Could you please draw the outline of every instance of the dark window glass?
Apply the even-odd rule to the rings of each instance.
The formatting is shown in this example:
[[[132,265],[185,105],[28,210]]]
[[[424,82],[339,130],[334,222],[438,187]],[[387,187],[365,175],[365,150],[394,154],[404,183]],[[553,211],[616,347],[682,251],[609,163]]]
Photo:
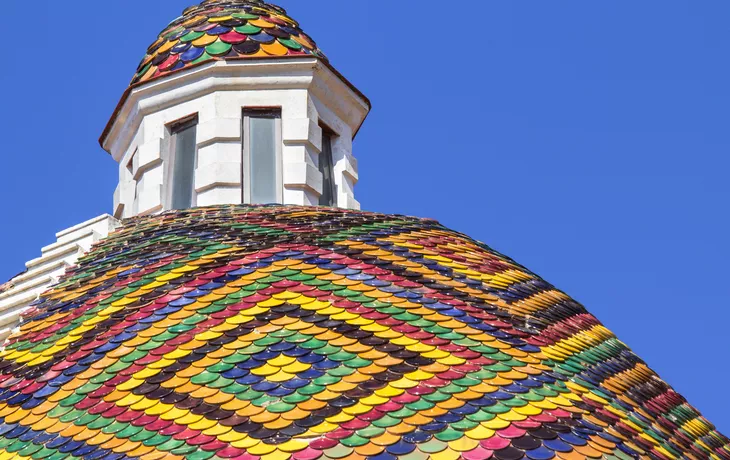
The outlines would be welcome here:
[[[320,196],[319,204],[322,206],[335,206],[335,187],[332,152],[332,135],[328,132],[323,130],[322,145],[322,150],[319,157],[319,169],[322,174],[323,180],[322,194]]]
[[[192,207],[194,187],[194,180],[196,149],[196,121],[194,120],[174,126],[171,130],[174,153],[172,175],[171,209],[186,209]]]
[[[248,185],[245,189],[248,193],[248,197],[244,197],[244,201],[253,204],[266,204],[277,203],[281,201],[280,192],[281,186],[279,178],[280,146],[280,111],[258,111],[252,110],[244,112],[244,159],[248,164]]]

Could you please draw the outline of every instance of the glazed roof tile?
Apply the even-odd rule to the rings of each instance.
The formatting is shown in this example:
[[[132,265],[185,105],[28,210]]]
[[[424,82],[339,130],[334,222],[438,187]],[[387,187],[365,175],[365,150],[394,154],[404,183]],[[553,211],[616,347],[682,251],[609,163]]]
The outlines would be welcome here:
[[[479,242],[427,219],[322,208],[225,206],[172,212],[133,219],[100,243],[34,305],[0,357],[0,458],[169,459],[468,459],[730,459],[729,441],[578,302],[525,268]]]
[[[132,81],[132,85],[141,83],[210,61],[256,58],[277,58],[291,56],[314,56],[327,61],[326,57],[316,44],[281,7],[256,0],[206,0],[199,5],[188,8],[161,33],[155,42],[150,45]]]

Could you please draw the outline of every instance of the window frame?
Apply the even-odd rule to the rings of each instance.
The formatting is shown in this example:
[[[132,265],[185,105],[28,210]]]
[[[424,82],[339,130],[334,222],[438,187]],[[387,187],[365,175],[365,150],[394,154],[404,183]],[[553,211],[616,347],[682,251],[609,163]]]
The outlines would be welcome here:
[[[243,107],[242,112],[241,146],[242,154],[241,170],[242,186],[242,203],[247,204],[269,204],[267,203],[253,203],[251,199],[251,189],[252,181],[250,142],[251,118],[270,118],[275,120],[275,127],[274,131],[275,137],[274,144],[275,148],[274,157],[275,167],[274,171],[276,184],[276,203],[283,204],[283,148],[282,125],[282,107]]]
[[[165,132],[167,140],[167,144],[165,148],[166,154],[165,162],[167,163],[164,173],[164,178],[165,188],[163,209],[168,210],[173,210],[173,196],[175,181],[175,168],[177,152],[177,134],[189,128],[194,128],[196,137],[195,150],[193,153],[193,181],[191,193],[191,202],[190,207],[195,207],[197,204],[197,196],[195,188],[195,174],[198,164],[197,129],[199,122],[199,118],[197,113],[196,113],[171,122],[165,125],[166,129]]]
[[[319,126],[322,131],[322,147],[318,161],[318,169],[323,176],[323,191],[318,202],[319,206],[332,207],[338,207],[337,184],[335,170],[334,145],[336,138],[339,137],[337,133],[323,122],[320,119]],[[327,204],[323,204],[321,200],[324,195],[324,172],[322,168],[322,155],[325,151],[325,136],[329,137],[329,159],[331,170],[331,185],[330,189],[331,199],[331,203]]]

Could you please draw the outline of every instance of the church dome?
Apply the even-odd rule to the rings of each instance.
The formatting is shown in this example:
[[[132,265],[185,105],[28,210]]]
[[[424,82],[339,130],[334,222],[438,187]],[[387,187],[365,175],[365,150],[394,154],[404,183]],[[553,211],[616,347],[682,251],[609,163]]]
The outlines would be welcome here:
[[[430,220],[365,212],[290,206],[220,206],[169,212],[126,220],[121,228],[100,243],[34,304],[0,356],[0,449],[19,458],[150,459],[465,459],[469,460],[570,459],[730,459],[729,441],[581,305],[524,267],[475,240]]]
[[[325,56],[310,37],[302,31],[297,22],[288,16],[283,8],[257,0],[206,0],[199,5],[187,8],[180,17],[171,22],[149,48],[145,57],[139,65],[131,84],[140,83],[203,63],[218,60],[261,58],[277,58],[289,56],[315,56],[326,61]]]

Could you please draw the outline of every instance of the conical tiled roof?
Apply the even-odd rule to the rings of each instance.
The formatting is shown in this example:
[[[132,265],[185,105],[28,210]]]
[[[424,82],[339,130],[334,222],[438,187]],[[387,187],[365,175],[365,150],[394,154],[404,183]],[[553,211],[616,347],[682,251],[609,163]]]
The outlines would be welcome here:
[[[471,239],[427,219],[319,208],[229,206],[178,211],[131,220],[97,246],[36,303],[0,358],[0,458],[169,459],[469,459],[730,459],[729,441],[582,306],[514,261]]]
[[[206,0],[199,5],[188,8],[161,33],[158,38],[149,48],[145,57],[139,65],[131,84],[140,83],[200,64],[216,60],[224,60],[311,55],[326,60],[325,56],[310,37],[303,32],[296,21],[289,17],[283,8],[257,0]]]

